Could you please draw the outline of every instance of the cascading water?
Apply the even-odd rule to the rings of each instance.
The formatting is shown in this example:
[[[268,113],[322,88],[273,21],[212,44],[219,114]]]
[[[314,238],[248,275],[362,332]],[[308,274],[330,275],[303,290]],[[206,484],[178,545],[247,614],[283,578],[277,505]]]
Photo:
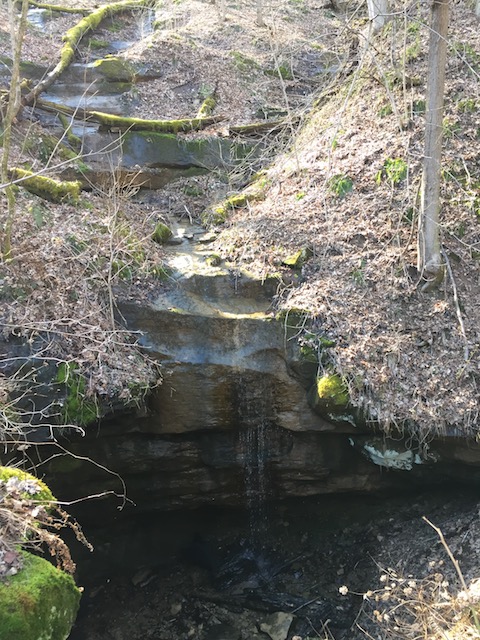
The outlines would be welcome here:
[[[250,376],[244,374],[240,376],[238,388],[239,440],[239,455],[244,471],[245,490],[249,521],[249,541],[251,549],[255,552],[260,550],[266,534],[268,525],[267,503],[268,489],[267,461],[268,457],[268,438],[270,433],[268,412],[270,407],[268,385],[264,377],[256,372]]]

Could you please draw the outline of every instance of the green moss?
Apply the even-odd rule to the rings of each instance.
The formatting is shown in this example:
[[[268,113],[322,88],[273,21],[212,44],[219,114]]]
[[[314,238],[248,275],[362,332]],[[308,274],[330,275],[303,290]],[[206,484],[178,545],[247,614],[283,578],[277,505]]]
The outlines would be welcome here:
[[[221,261],[221,257],[217,254],[210,254],[206,259],[206,264],[213,267],[218,266],[220,265]]]
[[[339,412],[343,412],[349,403],[348,389],[343,378],[337,374],[329,373],[322,376],[319,376],[308,394],[308,401],[313,410],[320,415],[326,415],[331,419],[335,419]]]
[[[293,254],[285,258],[282,262],[284,265],[297,270],[302,268],[306,261],[310,259],[313,255],[313,250],[309,247],[304,247]]]
[[[86,391],[86,378],[78,372],[78,364],[74,362],[64,362],[59,365],[57,372],[56,382],[64,386],[66,394],[61,410],[63,423],[84,426],[95,421],[99,416],[98,406],[94,400],[87,398]]]
[[[43,132],[40,133],[36,132],[34,134],[27,137],[24,143],[24,149],[34,154],[45,164],[56,154],[61,160],[74,160],[78,158],[78,154],[59,140],[56,136]]]
[[[309,363],[318,364],[318,349],[310,344],[305,344],[300,347],[300,353],[304,361]]]
[[[155,227],[154,231],[152,235],[152,239],[159,244],[164,244],[171,238],[173,234],[170,228],[166,225],[164,223],[158,222]]]
[[[209,96],[204,100],[197,113],[197,118],[201,118],[203,117],[210,116],[215,108],[216,104],[216,100],[213,96]]]
[[[72,577],[56,568],[45,559],[22,552],[23,567],[17,574],[0,584],[0,638],[11,640],[65,640],[69,634],[77,613],[81,594]]]
[[[34,476],[18,468],[6,467],[0,466],[0,481],[6,483],[12,478],[17,478],[21,483],[19,486],[20,494],[24,499],[28,499],[40,502],[55,503],[56,499],[53,495],[48,487],[45,483]],[[25,485],[25,490],[22,489],[22,485]],[[4,637],[1,634],[0,632],[0,637]]]
[[[87,120],[97,122],[107,128],[140,132],[144,132],[148,135],[149,132],[167,133],[174,133],[192,131],[201,129],[215,122],[219,118],[209,117],[199,117],[187,119],[169,120],[146,120],[138,118],[124,117],[106,113],[94,111],[90,111],[86,114]]]
[[[97,72],[101,74],[107,80],[113,82],[129,82],[133,80],[135,75],[135,71],[132,65],[128,61],[115,57],[107,57],[107,58],[96,60],[93,64],[93,66]]]
[[[109,46],[109,42],[107,40],[95,38],[96,37],[91,37],[88,41],[88,47],[92,50],[104,49],[105,48]]]
[[[309,310],[298,308],[292,308],[288,309],[281,309],[276,315],[276,320],[283,323],[288,332],[291,330],[295,333],[302,332],[305,328],[309,321],[311,314]]]
[[[253,70],[259,69],[258,63],[253,59],[247,56],[239,51],[231,51],[230,55],[235,66],[238,70],[244,73],[250,72]]]
[[[277,67],[265,70],[265,74],[269,76],[276,77],[280,76],[284,80],[293,80],[293,76],[292,72],[290,68],[284,65],[280,65]]]
[[[112,261],[111,266],[112,275],[117,276],[121,279],[129,281],[132,279],[133,275],[132,268],[130,264],[122,260],[118,259]]]
[[[244,192],[242,193],[234,194],[220,203],[213,206],[204,211],[201,215],[201,220],[204,225],[214,225],[223,224],[228,217],[229,213],[235,209],[245,207],[250,202],[256,199],[256,194]]]
[[[16,180],[21,179],[19,185],[28,191],[42,198],[55,203],[59,203],[67,201],[78,202],[81,184],[79,181],[59,181],[45,176],[35,175],[33,172],[18,168],[12,168],[9,172],[11,179]]]
[[[317,394],[319,399],[332,404],[336,406],[340,406],[344,407],[348,402],[348,391],[344,381],[338,374],[327,374],[317,379],[316,386]]]

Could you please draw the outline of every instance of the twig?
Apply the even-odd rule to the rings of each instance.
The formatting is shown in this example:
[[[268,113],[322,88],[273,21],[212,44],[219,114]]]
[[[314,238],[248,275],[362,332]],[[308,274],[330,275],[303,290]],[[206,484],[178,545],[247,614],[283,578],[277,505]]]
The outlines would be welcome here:
[[[453,294],[457,317],[459,323],[460,331],[463,337],[465,342],[464,351],[464,360],[467,361],[469,360],[469,348],[463,320],[460,307],[457,289],[450,262],[448,257],[446,253],[442,247],[441,251],[443,258],[444,258],[448,273],[452,284]]]
[[[441,542],[447,553],[456,571],[458,576],[464,592],[467,597],[468,593],[468,588],[465,581],[464,577],[459,564],[457,560],[453,554],[444,537],[443,533],[440,528],[434,525],[429,519],[422,515],[422,518],[428,525],[432,527],[439,537]],[[470,606],[469,608],[477,630],[480,630],[480,621],[478,615],[473,606]]]

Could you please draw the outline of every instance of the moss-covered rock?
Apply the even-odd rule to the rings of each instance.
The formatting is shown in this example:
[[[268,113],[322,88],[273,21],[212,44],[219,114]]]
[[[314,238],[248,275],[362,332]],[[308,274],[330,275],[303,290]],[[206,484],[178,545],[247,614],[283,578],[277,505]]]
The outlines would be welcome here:
[[[46,560],[21,551],[23,559],[23,568],[15,575],[0,583],[0,638],[7,640],[65,640],[69,634],[78,610],[81,593],[75,584],[71,576],[59,570]]]
[[[164,223],[158,222],[155,227],[154,231],[152,235],[152,239],[159,244],[164,244],[171,238],[173,234],[170,228],[166,225]]]
[[[313,250],[309,247],[305,247],[290,256],[286,257],[282,262],[284,265],[297,270],[302,268],[306,261],[310,259],[313,255]]]
[[[309,402],[312,407],[318,414],[323,415],[333,412],[340,412],[348,406],[349,400],[348,389],[342,377],[337,374],[329,373],[318,377],[309,393]]]
[[[101,74],[105,79],[111,82],[131,82],[135,76],[135,69],[129,62],[120,58],[114,56],[96,60],[93,64],[93,66],[97,72]]]
[[[17,491],[22,498],[47,503],[55,503],[56,499],[46,484],[34,476],[18,468],[0,466],[0,485],[5,485],[8,491],[9,486]],[[0,638],[2,637],[0,633]]]

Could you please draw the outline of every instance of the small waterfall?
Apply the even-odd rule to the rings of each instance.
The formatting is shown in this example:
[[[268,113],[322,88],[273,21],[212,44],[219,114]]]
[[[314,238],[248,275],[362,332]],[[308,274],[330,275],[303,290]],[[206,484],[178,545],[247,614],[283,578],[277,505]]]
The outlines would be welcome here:
[[[239,435],[239,457],[244,470],[245,491],[249,520],[249,540],[252,550],[260,550],[268,527],[267,499],[268,495],[268,478],[267,471],[269,427],[270,394],[266,380],[258,372],[248,375],[244,373],[239,376],[237,398],[240,430]]]

